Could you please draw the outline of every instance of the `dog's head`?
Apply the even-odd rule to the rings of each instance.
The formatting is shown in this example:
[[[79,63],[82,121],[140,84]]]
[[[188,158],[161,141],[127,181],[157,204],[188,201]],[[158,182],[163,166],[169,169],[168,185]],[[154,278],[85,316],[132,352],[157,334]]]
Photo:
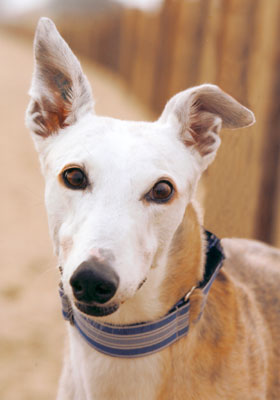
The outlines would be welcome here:
[[[93,100],[90,87],[77,59],[57,31],[54,24],[49,19],[42,19],[38,25],[35,41],[35,70],[30,92],[31,98],[26,119],[39,153],[42,169],[46,182],[45,196],[51,234],[59,261],[63,268],[63,281],[66,292],[79,309],[90,315],[103,316],[114,312],[123,304],[132,300],[145,280],[150,277],[152,271],[157,271],[157,282],[153,285],[159,285],[173,237],[182,221],[187,204],[191,201],[200,175],[214,158],[220,143],[219,132],[222,126],[236,129],[254,123],[254,116],[250,111],[214,85],[202,85],[179,93],[168,102],[160,118],[155,122],[131,122],[96,116],[93,110]]]

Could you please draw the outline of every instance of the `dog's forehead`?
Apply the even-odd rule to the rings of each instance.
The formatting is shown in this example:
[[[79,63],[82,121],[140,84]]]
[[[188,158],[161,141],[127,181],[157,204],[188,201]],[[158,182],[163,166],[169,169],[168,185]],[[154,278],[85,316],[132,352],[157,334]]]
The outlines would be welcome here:
[[[47,155],[48,161],[54,163],[58,169],[72,163],[85,164],[92,163],[106,166],[110,165],[119,168],[123,165],[126,169],[134,165],[145,164],[153,165],[160,168],[171,164],[180,163],[180,157],[185,163],[185,152],[183,144],[177,139],[175,134],[170,135],[170,127],[156,122],[144,122],[124,121],[110,118],[91,116],[66,129],[55,137],[51,138],[48,148]]]
[[[144,122],[124,121],[116,119],[94,116],[90,116],[81,121],[73,126],[68,128],[60,134],[54,140],[49,147],[48,159],[53,163],[57,173],[66,165],[73,164],[81,165],[98,170],[115,171],[126,171],[126,174],[146,170],[154,171],[158,174],[183,172],[188,166],[188,155],[184,145],[171,130],[169,126],[155,122]]]

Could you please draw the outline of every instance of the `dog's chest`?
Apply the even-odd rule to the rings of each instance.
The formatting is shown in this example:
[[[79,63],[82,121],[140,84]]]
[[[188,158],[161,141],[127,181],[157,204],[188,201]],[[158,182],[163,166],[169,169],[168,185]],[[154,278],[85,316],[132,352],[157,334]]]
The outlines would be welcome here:
[[[161,387],[161,383],[163,378],[163,369],[162,356],[158,353],[145,357],[133,359],[122,359],[106,356],[96,351],[83,341],[81,337],[75,332],[70,341],[72,350],[72,355],[71,359],[73,364],[72,369],[76,386],[82,385],[86,396],[86,400],[122,400],[126,399],[143,400],[143,399],[156,400]]]

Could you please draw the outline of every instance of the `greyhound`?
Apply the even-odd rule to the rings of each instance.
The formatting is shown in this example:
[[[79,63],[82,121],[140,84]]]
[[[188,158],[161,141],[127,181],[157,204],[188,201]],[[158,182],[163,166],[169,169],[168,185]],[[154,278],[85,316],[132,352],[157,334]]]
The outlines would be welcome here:
[[[96,115],[90,86],[77,59],[49,19],[43,17],[38,24],[35,40],[35,67],[30,92],[31,98],[26,117],[26,123],[32,133],[46,183],[45,198],[50,232],[61,271],[60,293],[63,312],[67,325],[69,339],[57,400],[190,400],[261,399],[278,400],[280,396],[280,328],[279,313],[280,251],[260,242],[238,239],[219,239],[203,229],[199,208],[194,200],[197,184],[203,172],[214,159],[220,143],[219,132],[222,126],[233,129],[249,126],[255,122],[253,113],[215,85],[205,84],[180,92],[170,99],[156,122],[125,121]]]

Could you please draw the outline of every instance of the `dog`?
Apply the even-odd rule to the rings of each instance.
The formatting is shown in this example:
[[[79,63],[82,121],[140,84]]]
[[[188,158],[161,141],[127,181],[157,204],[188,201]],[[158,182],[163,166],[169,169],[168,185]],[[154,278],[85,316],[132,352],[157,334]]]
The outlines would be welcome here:
[[[31,99],[26,113],[26,123],[32,133],[46,183],[45,198],[50,232],[61,271],[60,293],[69,339],[57,400],[219,400],[224,399],[279,400],[280,396],[280,292],[280,251],[260,242],[240,239],[224,239],[220,242],[213,234],[203,230],[199,208],[194,200],[197,184],[203,172],[214,159],[220,143],[219,132],[222,126],[233,129],[249,126],[255,122],[253,113],[215,85],[205,84],[179,93],[170,99],[156,122],[133,122],[98,116],[93,113],[94,103],[90,86],[77,59],[59,33],[51,20],[43,18],[39,21],[35,38],[35,67],[30,92]]]

